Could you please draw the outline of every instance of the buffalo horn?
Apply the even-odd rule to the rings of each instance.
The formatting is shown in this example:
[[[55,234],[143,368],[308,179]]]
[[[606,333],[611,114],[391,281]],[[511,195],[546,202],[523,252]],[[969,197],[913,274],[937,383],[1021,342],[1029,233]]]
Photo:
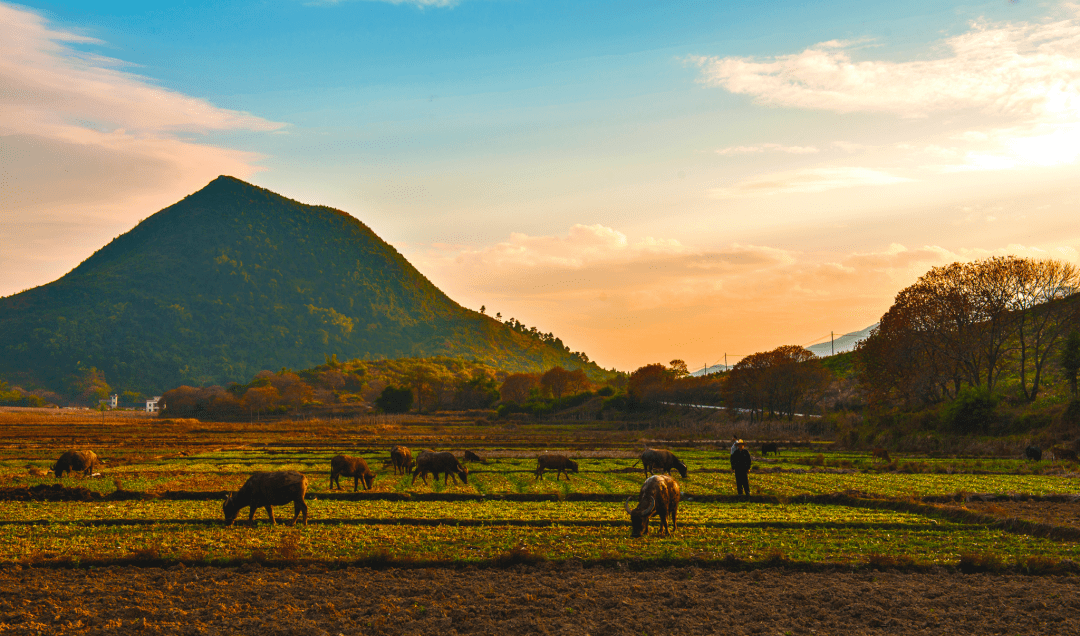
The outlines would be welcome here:
[[[628,514],[632,514],[632,510],[630,506],[631,497],[627,497],[627,498],[624,503],[624,506],[625,510]]]
[[[655,507],[655,497],[649,497],[649,505],[647,509],[642,512],[643,516],[647,516],[651,514]]]

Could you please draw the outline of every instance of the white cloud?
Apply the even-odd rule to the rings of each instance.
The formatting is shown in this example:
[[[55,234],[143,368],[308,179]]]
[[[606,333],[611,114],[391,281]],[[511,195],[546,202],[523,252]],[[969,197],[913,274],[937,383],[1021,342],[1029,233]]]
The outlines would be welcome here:
[[[802,169],[753,177],[728,187],[712,189],[709,194],[715,198],[722,198],[784,194],[801,194],[818,193],[843,188],[889,185],[913,181],[911,179],[863,167],[822,167]]]
[[[904,116],[923,116],[935,111],[973,108],[994,113],[1074,118],[1080,107],[1080,25],[1074,18],[1046,24],[1019,23],[994,25],[974,24],[969,32],[947,39],[945,44],[952,54],[937,59],[900,62],[853,60],[846,43],[826,42],[797,53],[767,60],[733,57],[700,57],[693,60],[701,66],[704,82],[754,97],[760,103],[778,106],[829,110],[844,113],[862,111],[890,112]]]
[[[750,146],[735,146],[717,150],[717,154],[724,155],[732,155],[752,153],[760,153],[768,151],[782,152],[792,154],[812,154],[820,152],[816,147],[808,146],[786,146],[774,143],[767,143],[765,144]]]

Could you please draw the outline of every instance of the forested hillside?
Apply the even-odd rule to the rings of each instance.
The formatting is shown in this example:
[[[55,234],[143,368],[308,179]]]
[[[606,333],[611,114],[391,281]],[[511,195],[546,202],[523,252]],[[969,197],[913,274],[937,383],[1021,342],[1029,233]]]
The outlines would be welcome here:
[[[223,384],[247,380],[263,369],[312,368],[333,354],[343,359],[378,359],[443,355],[474,360],[507,371],[540,371],[559,365],[598,377],[606,374],[583,354],[571,352],[551,335],[503,323],[454,303],[363,223],[340,210],[303,204],[224,175],[194,194],[152,216],[113,241],[56,282],[0,299],[0,378],[27,388],[47,388],[88,402],[105,390],[156,393],[181,385]]]

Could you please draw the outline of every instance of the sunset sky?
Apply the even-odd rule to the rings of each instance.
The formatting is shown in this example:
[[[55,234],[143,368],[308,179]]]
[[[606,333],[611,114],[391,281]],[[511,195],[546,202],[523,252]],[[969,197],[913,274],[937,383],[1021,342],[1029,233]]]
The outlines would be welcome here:
[[[682,357],[693,368],[786,344],[808,344],[875,323],[899,291],[932,266],[1003,253],[1080,262],[1080,4],[1015,2],[564,2],[556,0],[266,0],[133,3],[55,1],[0,5],[0,297],[52,281],[146,217],[226,173],[306,203],[336,206],[367,224],[459,303],[552,332],[603,366],[625,370]]]

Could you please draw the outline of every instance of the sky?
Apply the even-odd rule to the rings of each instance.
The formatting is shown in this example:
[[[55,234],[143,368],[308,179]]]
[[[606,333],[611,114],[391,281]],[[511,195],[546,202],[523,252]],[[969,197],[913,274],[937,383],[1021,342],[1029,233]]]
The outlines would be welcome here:
[[[553,333],[604,367],[629,371],[646,364],[683,358],[692,369],[789,344],[806,345],[870,326],[888,309],[896,293],[934,266],[1004,254],[1080,263],[1080,4],[1030,1],[792,2],[481,0],[259,0],[134,3],[99,1],[0,3],[0,297],[50,282],[147,217],[226,173],[300,201],[343,209],[368,225],[458,303]]]

